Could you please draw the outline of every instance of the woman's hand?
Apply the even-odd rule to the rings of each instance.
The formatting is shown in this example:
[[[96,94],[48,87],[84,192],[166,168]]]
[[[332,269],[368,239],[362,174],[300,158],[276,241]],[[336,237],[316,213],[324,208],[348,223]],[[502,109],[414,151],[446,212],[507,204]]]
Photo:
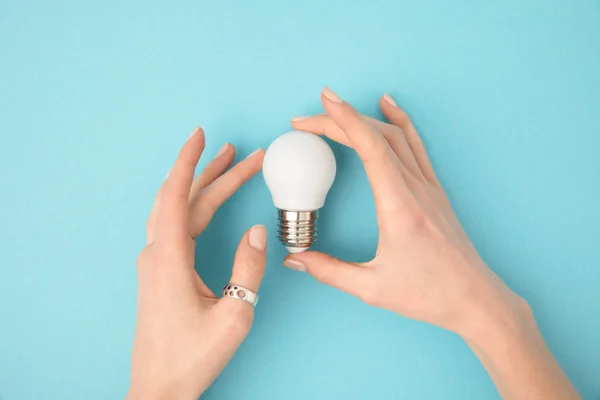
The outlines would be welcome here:
[[[289,255],[283,265],[309,273],[318,280],[358,297],[369,304],[390,310],[404,316],[433,324],[460,334],[475,351],[490,373],[502,395],[508,398],[526,398],[565,399],[578,398],[576,393],[548,351],[536,327],[527,303],[507,287],[488,267],[478,254],[462,228],[435,174],[418,133],[406,114],[388,94],[380,100],[381,110],[391,124],[363,116],[329,89],[324,89],[321,98],[326,114],[309,117],[296,117],[291,122],[295,129],[321,134],[355,149],[362,160],[374,194],[379,230],[379,240],[375,257],[367,263],[345,262],[318,252],[308,252]]]
[[[235,150],[227,143],[195,180],[194,171],[204,147],[204,133],[200,128],[196,128],[182,149],[165,182],[159,190],[147,224],[147,245],[138,258],[138,303],[136,327],[131,364],[131,382],[128,399],[196,399],[211,383],[225,366],[246,336],[252,324],[255,309],[250,304],[227,297],[218,299],[202,281],[194,269],[195,238],[205,229],[217,209],[246,181],[260,170],[264,152],[259,150],[226,172],[233,161]],[[265,265],[266,231],[263,226],[254,226],[243,236],[235,257],[231,281],[257,292],[263,276]]]
[[[474,335],[482,318],[489,318],[523,305],[521,300],[485,265],[460,225],[436,176],[417,132],[406,114],[387,95],[380,100],[381,109],[392,125],[359,114],[348,104],[326,89],[322,99],[327,114],[306,118],[295,118],[292,122],[294,128],[325,135],[338,142],[354,148],[363,162],[374,193],[379,231],[379,241],[375,257],[369,262],[360,264],[343,262],[318,252],[307,252],[289,256],[284,263],[291,268],[304,269],[317,279],[363,299],[366,303],[393,311],[404,316],[434,324],[466,336]],[[496,310],[490,317],[490,310]]]

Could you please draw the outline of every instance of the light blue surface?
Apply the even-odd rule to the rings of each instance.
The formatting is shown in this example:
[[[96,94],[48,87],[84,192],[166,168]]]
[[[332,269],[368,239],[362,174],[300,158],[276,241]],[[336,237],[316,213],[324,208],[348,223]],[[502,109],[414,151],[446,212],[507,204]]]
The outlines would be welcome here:
[[[207,155],[212,155],[225,140],[237,145],[240,158],[290,129],[289,117],[320,112],[319,91],[326,83],[368,115],[377,115],[377,97],[387,90],[409,111],[421,132],[437,171],[473,241],[494,270],[531,303],[548,344],[585,399],[600,396],[600,267],[600,2],[596,0],[498,1],[461,0],[283,1],[16,1],[0,0],[0,399],[120,399],[126,394],[136,298],[135,259],[144,242],[144,223],[156,190],[189,132],[198,123],[207,131]],[[214,290],[226,281],[236,244],[245,229],[258,222],[271,228],[267,270],[253,331],[231,363],[206,395],[205,399],[495,399],[499,397],[481,365],[460,340],[448,332],[369,307],[306,276],[280,267],[285,250],[274,241],[275,213],[261,177],[246,185],[218,214],[199,244],[199,269]],[[339,173],[322,216],[323,232],[318,248],[347,259],[368,260],[373,254],[377,235],[370,189],[355,154],[336,145]]]

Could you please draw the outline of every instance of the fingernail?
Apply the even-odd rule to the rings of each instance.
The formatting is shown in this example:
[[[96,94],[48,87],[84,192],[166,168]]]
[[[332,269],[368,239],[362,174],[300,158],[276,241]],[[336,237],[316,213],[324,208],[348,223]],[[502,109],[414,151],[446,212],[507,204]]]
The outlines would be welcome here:
[[[169,171],[165,177],[164,180],[165,182],[167,180],[169,176],[171,171],[169,169]]]
[[[397,103],[395,101],[389,94],[385,93],[383,97],[386,102],[391,105],[395,107],[397,107]]]
[[[250,158],[256,154],[263,149],[260,148],[256,150],[247,156],[246,158]]]
[[[266,241],[267,239],[265,226],[261,225],[256,225],[251,228],[249,236],[249,242],[251,246],[255,249],[260,251],[264,251],[266,246]]]
[[[216,154],[214,158],[217,158],[226,152],[228,148],[229,144],[227,143],[225,143],[219,150]]]
[[[199,132],[200,128],[198,127],[196,127],[193,131],[188,138],[189,141],[192,137],[194,137],[195,134]]]
[[[292,122],[297,122],[308,119],[310,117],[304,116],[296,116],[291,119]]]
[[[306,268],[305,267],[301,262],[294,260],[290,259],[286,259],[285,261],[284,259],[283,265],[286,267],[297,271],[306,272]]]
[[[343,103],[343,101],[337,94],[327,87],[326,86],[323,90],[323,93],[325,97],[334,102],[339,104]]]

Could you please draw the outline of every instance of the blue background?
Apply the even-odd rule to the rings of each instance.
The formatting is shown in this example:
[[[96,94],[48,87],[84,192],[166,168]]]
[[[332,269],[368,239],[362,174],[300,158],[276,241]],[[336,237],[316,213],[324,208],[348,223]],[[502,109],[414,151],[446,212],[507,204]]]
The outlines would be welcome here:
[[[237,146],[241,158],[288,130],[291,116],[320,112],[319,91],[327,84],[367,114],[378,115],[377,98],[387,90],[412,115],[459,216],[484,258],[507,283],[531,303],[548,344],[584,398],[600,396],[600,207],[600,1],[520,0],[490,1],[468,0],[274,1],[10,1],[0,1],[0,399],[122,399],[127,389],[136,295],[135,260],[144,243],[144,224],[156,191],[185,139],[197,123],[206,128],[209,157],[227,140]],[[257,176],[224,206],[199,241],[199,271],[216,291],[226,281],[237,242],[249,225],[263,223],[270,227],[268,266],[253,330],[229,366],[205,395],[206,399],[495,399],[499,397],[483,368],[461,340],[453,334],[367,306],[304,275],[281,267],[284,250],[274,239],[275,212],[262,178]],[[322,239],[317,248],[350,260],[368,260],[374,253],[377,235],[370,189],[356,155],[336,145],[339,173],[322,216]]]

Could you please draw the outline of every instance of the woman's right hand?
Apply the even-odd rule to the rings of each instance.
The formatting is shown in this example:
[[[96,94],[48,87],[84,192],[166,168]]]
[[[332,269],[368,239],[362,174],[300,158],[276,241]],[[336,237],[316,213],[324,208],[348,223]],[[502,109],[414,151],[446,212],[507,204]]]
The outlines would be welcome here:
[[[392,125],[359,114],[353,107],[326,88],[321,97],[327,114],[292,119],[293,128],[325,135],[338,142],[354,148],[362,160],[374,194],[379,230],[379,241],[375,257],[371,261],[359,264],[340,261],[322,253],[309,252],[290,255],[285,261],[286,266],[308,272],[320,281],[356,296],[369,304],[390,310],[407,317],[431,323],[466,336],[473,335],[481,318],[500,317],[524,305],[522,300],[507,287],[483,262],[459,223],[436,176],[417,132],[405,112],[398,107],[388,94],[380,102],[381,109]]]
[[[379,232],[379,240],[375,257],[367,263],[345,262],[322,253],[312,251],[289,255],[284,262],[286,267],[307,272],[320,281],[354,295],[369,304],[390,310],[406,317],[430,323],[457,333],[463,337],[479,357],[505,398],[573,399],[578,396],[548,351],[538,331],[527,303],[508,288],[483,261],[462,228],[435,174],[418,133],[406,114],[388,94],[381,97],[380,106],[391,125],[362,115],[326,87],[320,95],[326,114],[309,117],[296,117],[291,122],[295,129],[326,135],[333,140],[353,148],[362,160],[374,194]]]

